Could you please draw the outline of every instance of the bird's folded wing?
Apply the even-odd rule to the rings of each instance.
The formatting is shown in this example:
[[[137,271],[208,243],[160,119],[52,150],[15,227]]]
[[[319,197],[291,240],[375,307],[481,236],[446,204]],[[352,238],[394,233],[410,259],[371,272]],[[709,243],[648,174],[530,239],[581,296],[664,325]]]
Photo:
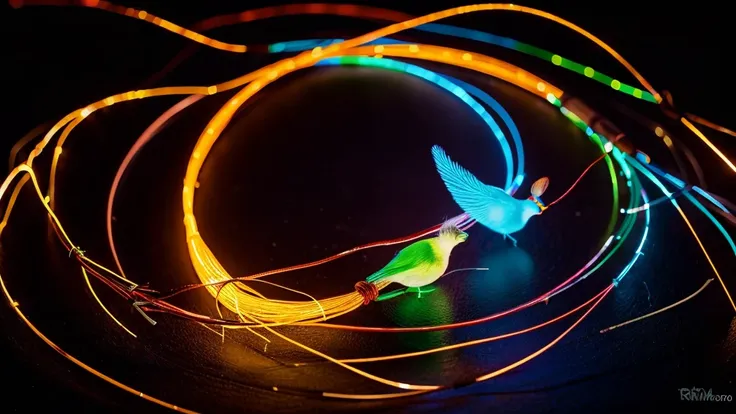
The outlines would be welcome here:
[[[506,210],[514,209],[515,205],[506,193],[502,189],[484,184],[471,173],[451,159],[440,146],[434,146],[431,151],[439,174],[456,203],[468,214],[476,220],[482,219],[488,215],[489,210],[493,205]]]
[[[436,261],[435,255],[431,240],[422,240],[416,242],[400,251],[388,264],[378,271],[367,278],[366,281],[372,283],[402,273],[412,270],[422,271],[423,268],[430,265]]]

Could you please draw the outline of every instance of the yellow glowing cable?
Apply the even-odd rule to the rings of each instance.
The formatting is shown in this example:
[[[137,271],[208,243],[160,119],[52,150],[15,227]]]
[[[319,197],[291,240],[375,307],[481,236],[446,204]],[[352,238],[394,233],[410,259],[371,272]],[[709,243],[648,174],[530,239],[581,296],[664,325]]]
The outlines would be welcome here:
[[[4,229],[7,225],[10,214],[14,206],[18,196],[23,187],[28,181],[31,178],[27,175],[24,175],[19,181],[16,185],[9,199],[7,208],[3,217],[2,222],[0,222],[0,235]]]
[[[1,200],[13,180],[22,173],[26,173],[15,187],[0,230],[1,233],[22,185],[30,179],[48,214],[67,243],[75,247],[53,211],[54,176],[64,141],[80,122],[97,110],[121,102],[157,96],[192,94],[210,95],[245,85],[211,120],[198,140],[187,167],[182,196],[187,243],[194,268],[204,283],[213,283],[232,279],[203,241],[197,229],[193,208],[193,196],[199,172],[210,149],[239,107],[248,99],[270,83],[289,73],[311,66],[323,58],[340,55],[373,55],[373,48],[359,47],[363,43],[450,16],[482,10],[503,10],[523,12],[555,21],[587,37],[608,52],[623,65],[661,102],[661,97],[618,53],[593,35],[573,24],[553,15],[523,6],[490,4],[455,8],[395,24],[323,49],[317,48],[286,59],[230,81],[207,87],[169,87],[135,91],[114,95],[71,113],[54,125],[36,146],[25,163],[13,169],[0,188]],[[376,395],[350,396],[346,394],[323,393],[324,395],[366,399],[411,395],[442,388],[436,385],[413,385],[385,379],[358,369],[287,337],[270,327],[280,324],[309,324],[335,317],[361,306],[364,298],[356,292],[336,297],[318,300],[303,292],[294,291],[311,297],[312,301],[287,301],[266,299],[253,288],[243,284],[240,290],[231,284],[220,289],[221,302],[243,320],[247,320],[288,342],[374,381],[414,392]],[[539,96],[545,97],[550,94],[559,100],[563,92],[533,75],[514,66],[480,54],[427,45],[388,45],[382,51],[382,55],[415,58],[451,64],[491,75],[519,86]],[[6,297],[21,319],[44,341],[71,361],[102,379],[149,400],[176,410],[180,408],[139,392],[104,375],[67,354],[36,329],[20,310],[0,276],[0,284]],[[219,42],[138,10],[126,8],[125,15],[132,15],[211,47],[243,53],[246,47]],[[45,200],[31,165],[61,128],[65,128],[55,148],[48,194],[49,203]],[[477,378],[478,382],[498,376],[540,355],[564,337],[587,316],[610,291],[610,286],[590,309],[559,336],[542,348],[513,364]],[[675,204],[725,289],[723,281],[696,233],[682,210]],[[82,260],[128,283],[132,282],[82,255]],[[700,137],[736,171],[732,163],[700,132]],[[698,134],[698,129],[684,119],[683,123]],[[98,2],[99,7],[118,7],[106,2]],[[210,291],[214,296],[219,288],[209,285]],[[387,286],[386,282],[377,284],[379,289]],[[726,291],[732,306],[736,307]],[[538,87],[543,81],[546,88]]]
[[[688,128],[697,136],[719,157],[723,160],[732,171],[736,172],[736,165],[711,142],[702,132],[689,121],[685,117],[681,117],[681,122]]]
[[[431,15],[405,22],[338,44],[338,49],[330,47],[324,50],[317,48],[291,59],[284,60],[223,84],[206,87],[161,88],[129,92],[110,97],[72,113],[55,126],[33,152],[29,161],[40,152],[51,137],[65,122],[69,122],[56,148],[54,161],[58,160],[64,140],[78,123],[99,108],[133,99],[174,94],[212,94],[239,86],[250,81],[254,81],[237,94],[212,120],[200,138],[190,161],[183,191],[185,222],[189,241],[188,245],[195,269],[204,283],[216,283],[231,279],[199,236],[192,208],[196,176],[208,151],[237,108],[247,99],[267,84],[299,68],[309,66],[321,58],[328,56],[328,52],[335,53],[348,44],[385,35],[382,31],[396,31],[397,26],[406,27],[426,23],[419,20],[443,18],[440,12]],[[235,295],[239,295],[239,302],[248,309],[257,309],[252,314],[258,321],[278,324],[315,321],[321,315],[323,320],[327,319],[325,308],[331,316],[344,314],[346,310],[358,307],[362,297],[355,293],[316,302],[291,302],[267,300],[251,287],[245,287],[243,292],[232,286],[225,286],[220,292],[222,303],[232,311]],[[558,100],[563,92],[545,82],[544,93],[538,86],[542,81],[529,73],[506,63],[481,55],[441,47],[422,45],[392,45],[384,48],[383,55],[411,57],[453,64],[482,72],[511,82],[538,95],[552,93]],[[344,50],[344,54],[373,54],[373,48],[359,48]],[[49,197],[53,201],[55,164],[50,178]],[[505,9],[506,5],[490,5],[479,10]],[[467,7],[450,10],[449,14],[468,12]],[[214,294],[218,288],[211,286],[210,291]],[[517,11],[529,12],[525,7]],[[549,18],[546,13],[540,12],[544,17]]]
[[[109,317],[118,325],[124,330],[132,336],[137,338],[137,335],[132,332],[113,315],[104,305],[97,295],[94,289],[91,284],[86,270],[82,266],[81,270],[89,290],[98,304]]]
[[[672,304],[658,310],[641,316],[612,326],[604,329],[600,330],[600,334],[605,333],[613,330],[630,324],[653,316],[666,311],[680,305],[689,300],[693,298],[706,288],[714,279],[708,279],[699,289],[690,295]]]
[[[197,274],[213,295],[217,295],[221,303],[235,313],[235,302],[250,315],[264,323],[282,324],[315,321],[321,317],[325,320],[344,314],[346,310],[358,308],[364,299],[357,291],[333,298],[321,299],[317,302],[277,301],[264,298],[252,288],[244,287],[245,292],[231,285],[222,287],[213,285],[233,279],[219,262],[199,233],[193,207],[193,200],[200,170],[210,150],[238,108],[262,88],[283,76],[304,67],[308,67],[325,57],[320,48],[316,48],[308,54],[306,59],[287,59],[272,65],[266,72],[266,76],[254,80],[231,98],[209,122],[195,145],[187,167],[182,192],[186,232],[191,261]],[[471,54],[464,51],[436,46],[411,44],[413,45],[387,45],[381,53],[386,56],[407,57],[450,64],[470,69],[508,81],[544,99],[551,93],[557,100],[564,95],[562,91],[538,77],[511,64],[479,54]],[[342,52],[342,55],[375,55],[374,47],[357,47]],[[379,283],[377,287],[381,290],[387,284]],[[539,84],[544,84],[546,88],[540,88]]]
[[[69,354],[43,334],[25,315],[20,309],[20,305],[12,296],[9,291],[1,274],[0,275],[0,288],[8,301],[11,307],[22,321],[45,343],[61,355],[79,367],[99,378],[125,391],[158,405],[177,411],[187,413],[196,414],[195,411],[188,410],[146,394],[122,383],[102,373]],[[27,168],[22,168],[18,167],[13,169],[8,177],[0,187],[0,200],[12,181],[22,172],[28,173],[21,178],[21,183],[27,182],[29,178],[33,178],[34,185],[36,185],[33,171]],[[7,221],[13,206],[15,198],[11,197],[12,202],[7,207],[3,224]],[[22,188],[22,183],[16,186],[13,195],[17,196],[18,189]],[[4,225],[0,229],[0,235],[3,233]],[[40,196],[40,189],[36,186],[37,191]]]

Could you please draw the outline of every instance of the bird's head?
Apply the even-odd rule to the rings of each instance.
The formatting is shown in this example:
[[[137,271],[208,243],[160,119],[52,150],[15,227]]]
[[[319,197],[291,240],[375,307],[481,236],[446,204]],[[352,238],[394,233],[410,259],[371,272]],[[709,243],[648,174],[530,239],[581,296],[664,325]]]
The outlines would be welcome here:
[[[522,201],[522,206],[521,213],[523,222],[525,223],[533,216],[541,214],[543,210],[539,203],[535,199],[530,198]]]
[[[459,228],[454,221],[449,221],[444,223],[440,229],[439,234],[439,239],[441,244],[450,248],[452,248],[461,243],[466,241],[468,237],[468,234]]]

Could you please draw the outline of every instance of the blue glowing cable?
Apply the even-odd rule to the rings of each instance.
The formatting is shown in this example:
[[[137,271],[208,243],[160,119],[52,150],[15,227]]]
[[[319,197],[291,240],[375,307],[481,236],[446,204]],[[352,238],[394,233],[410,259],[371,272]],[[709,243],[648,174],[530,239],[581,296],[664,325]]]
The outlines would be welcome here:
[[[717,228],[722,235],[726,240],[731,248],[736,257],[736,244],[728,232],[723,226],[710,212],[707,208],[694,197],[686,192],[683,195],[710,220]],[[680,189],[684,188],[685,184],[684,182],[669,174],[650,164],[646,164],[643,168],[647,168],[671,182],[672,184]],[[667,191],[666,195],[672,195]]]
[[[502,130],[485,108],[460,86],[444,77],[433,72],[415,65],[390,59],[361,56],[341,56],[324,59],[316,63],[315,66],[339,65],[356,64],[398,71],[416,76],[432,83],[452,93],[473,109],[489,127],[500,144],[506,163],[506,175],[505,188],[510,190],[514,188],[514,183],[523,180],[523,171],[517,165],[517,174],[513,177],[513,159],[508,141]],[[517,152],[522,149],[519,144]]]

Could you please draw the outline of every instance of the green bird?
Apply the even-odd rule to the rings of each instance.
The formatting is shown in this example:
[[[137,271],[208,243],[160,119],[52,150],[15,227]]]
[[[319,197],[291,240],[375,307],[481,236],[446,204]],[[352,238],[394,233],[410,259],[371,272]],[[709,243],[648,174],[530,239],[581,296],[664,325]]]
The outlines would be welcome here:
[[[409,292],[418,292],[420,297],[422,292],[428,292],[432,290],[421,291],[421,288],[431,284],[443,276],[448,266],[450,255],[455,246],[467,240],[468,234],[458,228],[454,222],[446,222],[440,229],[438,236],[418,241],[404,248],[383,268],[366,278],[366,282],[371,283],[386,281],[398,283],[408,288],[402,289],[384,294],[378,297],[377,301],[385,300]]]

